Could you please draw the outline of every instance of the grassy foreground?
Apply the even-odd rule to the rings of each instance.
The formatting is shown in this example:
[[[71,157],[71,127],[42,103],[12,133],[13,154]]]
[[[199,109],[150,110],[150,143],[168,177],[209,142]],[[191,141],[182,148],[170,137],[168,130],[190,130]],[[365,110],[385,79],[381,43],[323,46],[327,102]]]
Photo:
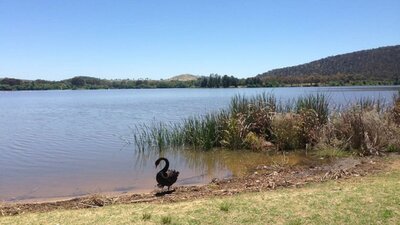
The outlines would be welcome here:
[[[242,194],[231,197],[206,199],[168,204],[161,204],[151,203],[124,205],[117,205],[100,208],[77,210],[55,211],[44,213],[32,213],[24,215],[5,217],[0,217],[0,224],[400,224],[400,168],[397,162],[396,169],[385,173],[343,181],[332,181],[324,183],[314,184],[298,189],[283,189],[275,191]]]

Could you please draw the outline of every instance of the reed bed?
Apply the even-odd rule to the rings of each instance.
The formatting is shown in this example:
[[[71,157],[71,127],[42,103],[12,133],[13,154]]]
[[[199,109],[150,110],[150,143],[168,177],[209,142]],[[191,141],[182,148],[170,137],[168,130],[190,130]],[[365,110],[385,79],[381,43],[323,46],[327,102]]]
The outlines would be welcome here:
[[[196,116],[188,118],[179,123],[154,123],[150,125],[136,125],[134,131],[134,141],[139,151],[156,150],[161,151],[165,149],[187,148],[199,150],[209,150],[215,148],[223,148],[235,150],[249,149],[255,151],[268,151],[272,150],[283,151],[303,149],[307,150],[311,149],[323,152],[332,152],[337,154],[341,151],[356,153],[363,155],[374,154],[380,154],[386,151],[400,151],[400,95],[395,95],[392,105],[388,105],[382,100],[361,99],[343,110],[329,110],[329,96],[321,94],[304,95],[286,102],[279,102],[273,94],[262,93],[251,97],[240,95],[233,97],[227,109],[201,116]]]

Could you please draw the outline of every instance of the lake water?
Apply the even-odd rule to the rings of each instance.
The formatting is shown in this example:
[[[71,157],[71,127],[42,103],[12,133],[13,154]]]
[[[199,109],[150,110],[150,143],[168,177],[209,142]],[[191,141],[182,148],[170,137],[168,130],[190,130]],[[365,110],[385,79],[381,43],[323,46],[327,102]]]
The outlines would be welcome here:
[[[193,115],[200,115],[227,107],[231,97],[237,94],[252,95],[264,92],[274,93],[279,99],[285,100],[309,93],[328,93],[332,101],[332,106],[339,104],[347,104],[361,97],[383,98],[390,102],[393,95],[399,90],[398,86],[378,86],[372,87],[290,88],[224,89],[162,89],[140,90],[93,90],[0,92],[0,201],[9,201],[26,199],[74,196],[91,193],[106,192],[145,191],[154,189],[156,171],[154,163],[158,156],[139,157],[133,145],[127,145],[127,140],[132,140],[132,125],[139,123],[149,123],[155,121],[165,121],[174,122]],[[225,177],[243,170],[241,166],[245,167],[245,160],[234,153],[226,153],[210,152],[206,154],[185,152],[186,153],[170,153],[171,168],[181,171],[177,185],[207,183],[214,177]],[[254,156],[261,160],[268,160],[268,156]]]

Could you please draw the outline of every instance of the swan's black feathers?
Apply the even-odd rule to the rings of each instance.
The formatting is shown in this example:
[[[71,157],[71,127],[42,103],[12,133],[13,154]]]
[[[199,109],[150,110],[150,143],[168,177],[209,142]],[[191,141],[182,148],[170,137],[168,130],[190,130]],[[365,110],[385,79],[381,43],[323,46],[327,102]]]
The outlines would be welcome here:
[[[168,186],[168,188],[172,185],[177,181],[177,178],[179,174],[179,172],[174,170],[168,170],[168,171],[164,173],[161,171],[157,174],[156,179],[160,188],[163,188],[164,186]]]
[[[169,170],[169,161],[165,158],[160,158],[155,162],[156,168],[162,160],[164,160],[166,164],[164,168],[160,171],[158,172],[156,176],[157,186],[161,188],[162,188],[165,186],[169,187],[167,188],[169,189],[177,180],[179,173],[179,171],[173,170]]]

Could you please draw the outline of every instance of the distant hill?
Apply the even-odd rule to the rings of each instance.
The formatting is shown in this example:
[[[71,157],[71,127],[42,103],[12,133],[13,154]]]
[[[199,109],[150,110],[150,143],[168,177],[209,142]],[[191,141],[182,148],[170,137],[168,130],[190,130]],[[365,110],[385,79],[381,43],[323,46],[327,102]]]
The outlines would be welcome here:
[[[196,80],[200,77],[190,74],[180,74],[182,75],[178,75],[170,78],[167,80],[183,81],[191,81]]]
[[[295,66],[276,69],[258,75],[255,77],[265,81],[268,80],[293,79],[293,82],[299,81],[303,78],[309,81],[311,76],[315,81],[315,78],[319,78],[326,81],[343,79],[352,80],[398,80],[400,76],[400,45],[383,47],[373,49],[360,51],[344,54],[329,57],[303,64]]]

